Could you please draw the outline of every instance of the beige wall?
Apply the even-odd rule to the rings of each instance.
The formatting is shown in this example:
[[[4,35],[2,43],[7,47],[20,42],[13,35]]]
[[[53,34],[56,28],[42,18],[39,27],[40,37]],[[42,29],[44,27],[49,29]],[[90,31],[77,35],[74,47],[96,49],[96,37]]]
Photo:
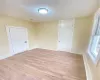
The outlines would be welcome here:
[[[90,35],[89,36],[91,29],[92,24],[91,26],[92,22],[92,17],[84,17],[82,18],[76,18],[75,20],[74,31],[73,44],[72,51],[78,54],[81,54],[85,52],[86,51],[88,42]]]
[[[100,60],[97,65],[95,65],[90,57],[86,52],[84,55],[84,59],[86,64],[86,68],[88,75],[87,79],[88,77],[88,80],[100,80]],[[92,35],[90,34],[91,30],[90,32],[91,29],[92,31],[92,25],[91,28],[90,29],[88,32],[90,33],[87,34]],[[98,5],[99,3],[99,9],[100,7],[100,0],[97,1],[99,1]],[[91,20],[92,18],[92,21],[93,21],[93,18],[92,16]],[[93,22],[92,23],[90,24],[93,25]]]
[[[56,21],[52,22],[45,22],[37,23],[36,31],[37,41],[37,47],[47,49],[56,50],[57,48],[58,32],[58,22],[54,22]]]
[[[37,23],[36,28],[36,32],[37,40],[36,38],[37,42],[37,47],[47,49],[55,50],[57,49],[58,41],[58,30],[59,26],[58,28],[59,21],[55,21],[57,22],[45,22]],[[86,51],[89,38],[90,34],[89,36],[90,29],[92,25],[91,26],[92,21],[92,17],[84,17],[82,18],[77,18],[76,17],[74,26],[73,41],[72,48],[72,52],[79,54],[81,54],[85,52]]]
[[[100,60],[99,62],[96,66],[88,55],[85,55],[87,60],[87,63],[90,69],[92,80],[100,80]],[[100,6],[100,0],[99,1],[99,8]]]
[[[85,58],[83,59],[85,59],[86,67],[88,75],[88,80],[100,80],[100,59],[97,65],[95,65],[90,57],[86,52],[84,55]],[[91,28],[89,29],[87,34],[90,35],[91,35],[92,26],[88,26]],[[92,21],[91,25],[93,25],[93,17],[95,16],[91,16],[91,21]],[[100,7],[100,0],[99,1],[99,9]],[[89,37],[90,37],[90,36],[89,35]],[[88,44],[89,44],[89,43],[88,42]]]
[[[17,26],[21,27],[19,26],[26,27],[28,29],[29,39],[29,48],[32,49],[35,47],[37,47],[47,49],[55,50],[57,49],[58,41],[58,25],[59,21],[47,22],[35,23],[23,20],[12,18],[13,17],[0,16],[0,50],[1,48],[0,53],[1,58],[3,56],[7,56],[5,55],[9,54],[9,47],[7,35],[6,30],[6,25],[9,26]],[[84,53],[82,52],[86,50],[85,49],[88,43],[87,42],[87,41],[89,37],[88,31],[90,30],[91,20],[92,20],[91,17],[87,17],[85,18],[76,18],[75,20],[74,33],[73,42],[73,46],[72,51],[75,53],[80,53],[78,54]]]
[[[13,17],[0,16],[0,58],[6,57],[6,56],[10,55],[9,48],[8,40],[6,30],[6,26],[15,26],[19,27],[17,26],[22,27],[26,27],[28,29],[29,43],[29,47],[30,49],[34,47],[35,45],[35,34],[34,36],[35,32],[34,27],[35,27],[34,23],[23,20],[12,18]]]
[[[95,65],[90,57],[87,53],[84,54],[85,58],[84,57],[85,61],[85,63],[88,65],[86,67],[88,75],[89,75],[88,78],[88,80],[100,80],[100,60],[99,63],[96,65]],[[93,28],[91,27],[89,31],[89,32],[92,32],[90,30]],[[90,23],[93,24],[93,23],[94,22]],[[93,21],[93,16],[92,19]],[[88,34],[90,35],[92,34]]]

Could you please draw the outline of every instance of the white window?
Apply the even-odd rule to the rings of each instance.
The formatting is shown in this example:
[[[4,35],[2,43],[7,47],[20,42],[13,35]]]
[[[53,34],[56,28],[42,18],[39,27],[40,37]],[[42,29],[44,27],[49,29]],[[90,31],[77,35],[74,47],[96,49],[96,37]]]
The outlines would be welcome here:
[[[89,47],[88,52],[91,57],[93,61],[93,62],[97,64],[98,61],[100,57],[100,16],[97,17],[96,15],[93,29],[90,43]]]

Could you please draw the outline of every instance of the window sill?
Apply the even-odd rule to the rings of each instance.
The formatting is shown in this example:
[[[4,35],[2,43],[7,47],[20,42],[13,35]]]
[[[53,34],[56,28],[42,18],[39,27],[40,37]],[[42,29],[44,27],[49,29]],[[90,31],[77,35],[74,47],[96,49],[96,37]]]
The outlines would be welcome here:
[[[98,56],[97,58],[94,57],[90,51],[88,51],[88,54],[89,56],[92,60],[95,65],[97,65],[97,64],[99,60]]]

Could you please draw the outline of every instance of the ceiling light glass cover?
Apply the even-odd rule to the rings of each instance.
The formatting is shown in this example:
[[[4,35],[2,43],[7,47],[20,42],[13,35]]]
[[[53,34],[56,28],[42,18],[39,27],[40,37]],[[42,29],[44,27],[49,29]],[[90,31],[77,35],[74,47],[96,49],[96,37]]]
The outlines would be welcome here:
[[[48,13],[48,9],[44,8],[39,8],[38,11],[40,14],[47,14]]]

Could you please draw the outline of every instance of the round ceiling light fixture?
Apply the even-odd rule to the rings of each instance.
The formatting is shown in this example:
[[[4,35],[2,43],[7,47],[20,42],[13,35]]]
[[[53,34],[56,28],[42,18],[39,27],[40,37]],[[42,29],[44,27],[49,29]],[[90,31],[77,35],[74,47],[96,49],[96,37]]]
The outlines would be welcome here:
[[[47,14],[48,13],[48,9],[44,8],[39,8],[38,10],[39,14]]]

